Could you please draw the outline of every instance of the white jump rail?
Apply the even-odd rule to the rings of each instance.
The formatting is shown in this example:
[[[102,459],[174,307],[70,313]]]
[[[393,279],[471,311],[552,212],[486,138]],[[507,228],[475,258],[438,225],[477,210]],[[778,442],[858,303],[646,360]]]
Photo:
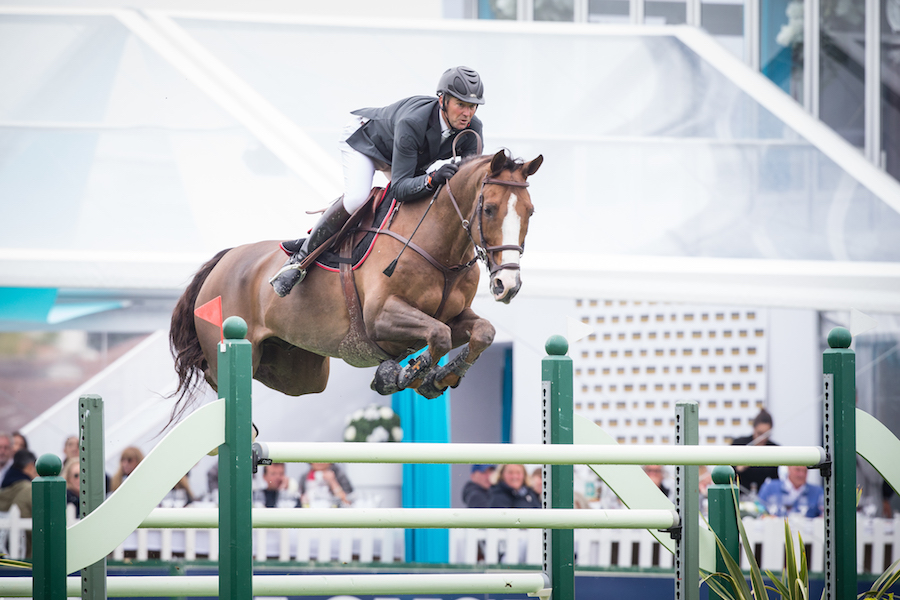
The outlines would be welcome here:
[[[560,465],[583,464],[643,465],[647,464],[680,465],[698,465],[817,466],[826,460],[824,448],[809,446],[728,446],[711,448],[707,446],[602,446],[580,445],[504,444],[438,444],[428,443],[372,444],[273,442],[258,442],[262,457],[277,462],[324,462],[437,464],[476,464],[480,463],[509,464],[515,463]]]

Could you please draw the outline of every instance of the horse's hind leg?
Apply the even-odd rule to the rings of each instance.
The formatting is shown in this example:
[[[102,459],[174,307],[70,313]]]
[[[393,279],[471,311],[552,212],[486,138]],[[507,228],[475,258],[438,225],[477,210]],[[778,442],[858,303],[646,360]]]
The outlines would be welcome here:
[[[485,349],[489,347],[493,341],[495,330],[489,321],[480,317],[469,308],[447,324],[451,329],[454,348],[468,341],[467,345],[446,365],[431,370],[425,378],[422,384],[416,388],[418,393],[427,398],[435,398],[439,396],[449,387],[456,387],[469,368]]]

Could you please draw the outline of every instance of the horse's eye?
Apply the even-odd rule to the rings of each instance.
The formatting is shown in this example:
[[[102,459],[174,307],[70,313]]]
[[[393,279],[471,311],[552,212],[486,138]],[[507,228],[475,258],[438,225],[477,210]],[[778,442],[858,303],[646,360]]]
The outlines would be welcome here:
[[[487,217],[492,218],[495,216],[496,212],[496,207],[495,207],[491,205],[486,205],[484,208],[484,213]]]

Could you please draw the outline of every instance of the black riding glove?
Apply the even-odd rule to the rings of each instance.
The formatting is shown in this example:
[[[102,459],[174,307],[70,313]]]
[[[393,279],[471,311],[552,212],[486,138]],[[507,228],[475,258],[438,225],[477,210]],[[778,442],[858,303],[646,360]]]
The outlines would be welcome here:
[[[458,165],[454,163],[448,163],[443,165],[438,169],[430,174],[429,177],[427,187],[434,190],[436,187],[445,183],[458,171]]]

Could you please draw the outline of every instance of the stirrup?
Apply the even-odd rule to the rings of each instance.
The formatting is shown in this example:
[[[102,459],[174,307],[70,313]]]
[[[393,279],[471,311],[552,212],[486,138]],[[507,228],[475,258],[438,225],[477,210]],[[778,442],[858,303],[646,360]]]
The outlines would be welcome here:
[[[308,270],[300,268],[299,263],[287,263],[268,282],[273,286],[275,293],[280,297],[286,297],[296,285],[304,280]]]

